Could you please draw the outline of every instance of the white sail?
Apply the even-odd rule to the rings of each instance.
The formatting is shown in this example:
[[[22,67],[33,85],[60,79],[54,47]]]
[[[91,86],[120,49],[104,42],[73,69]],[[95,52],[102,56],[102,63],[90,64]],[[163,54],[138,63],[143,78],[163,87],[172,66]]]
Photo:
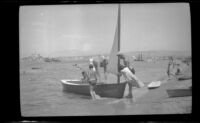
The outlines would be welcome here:
[[[118,58],[117,54],[119,51],[120,45],[119,47],[120,43],[119,44],[120,40],[120,36],[119,35],[120,31],[119,33],[120,29],[120,9],[119,7],[118,14],[117,26],[116,28],[115,35],[112,47],[110,54],[108,63],[108,67],[107,71],[110,73],[117,75],[118,71]]]

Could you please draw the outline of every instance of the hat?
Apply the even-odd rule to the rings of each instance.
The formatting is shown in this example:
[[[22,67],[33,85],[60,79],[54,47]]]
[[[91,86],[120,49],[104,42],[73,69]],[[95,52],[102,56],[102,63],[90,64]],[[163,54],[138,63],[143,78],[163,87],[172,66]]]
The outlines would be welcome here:
[[[125,58],[125,55],[121,53],[117,53],[117,56],[123,59]]]

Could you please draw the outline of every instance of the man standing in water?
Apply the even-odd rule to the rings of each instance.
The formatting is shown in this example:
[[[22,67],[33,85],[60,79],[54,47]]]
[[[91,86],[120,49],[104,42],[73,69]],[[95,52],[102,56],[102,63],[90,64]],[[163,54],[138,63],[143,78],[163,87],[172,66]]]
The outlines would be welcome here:
[[[89,60],[90,63],[89,64],[93,66],[93,70],[95,71],[98,78],[97,81],[100,81],[100,75],[98,66],[98,62],[96,61],[92,58],[90,59]]]
[[[102,61],[100,65],[100,67],[103,67],[104,73],[104,77],[106,81],[107,79],[107,69],[108,61],[103,55],[102,57]]]
[[[97,77],[95,72],[93,68],[93,65],[90,64],[89,67],[88,75],[89,81],[88,81],[90,85],[90,93],[92,97],[92,99],[96,99],[96,95],[94,89],[96,85],[97,81]]]
[[[97,78],[95,70],[93,69],[93,65],[90,64],[89,67],[89,69],[86,73],[85,69],[83,72],[82,70],[82,74],[83,78],[81,79],[83,83],[84,82],[88,82],[90,86],[90,94],[92,98],[92,99],[96,99],[96,95],[97,96],[94,90],[95,87],[97,82]]]

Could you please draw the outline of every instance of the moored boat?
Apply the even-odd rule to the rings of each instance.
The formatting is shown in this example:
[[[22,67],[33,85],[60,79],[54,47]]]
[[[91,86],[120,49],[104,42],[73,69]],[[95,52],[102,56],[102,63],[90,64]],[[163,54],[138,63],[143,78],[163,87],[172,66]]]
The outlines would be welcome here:
[[[170,89],[166,90],[170,98],[171,97],[179,97],[192,96],[192,92],[191,88],[187,88],[189,89]]]

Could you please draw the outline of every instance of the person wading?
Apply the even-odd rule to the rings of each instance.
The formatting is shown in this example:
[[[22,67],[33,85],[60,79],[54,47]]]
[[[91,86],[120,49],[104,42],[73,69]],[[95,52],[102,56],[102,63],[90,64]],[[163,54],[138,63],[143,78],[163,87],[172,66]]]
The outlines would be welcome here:
[[[81,73],[83,78],[81,78],[82,82],[85,83],[89,83],[90,89],[90,94],[93,100],[94,99],[100,99],[100,96],[95,93],[95,89],[94,91],[97,81],[97,77],[95,69],[93,69],[93,65],[90,64],[89,66],[89,70],[83,70]]]

